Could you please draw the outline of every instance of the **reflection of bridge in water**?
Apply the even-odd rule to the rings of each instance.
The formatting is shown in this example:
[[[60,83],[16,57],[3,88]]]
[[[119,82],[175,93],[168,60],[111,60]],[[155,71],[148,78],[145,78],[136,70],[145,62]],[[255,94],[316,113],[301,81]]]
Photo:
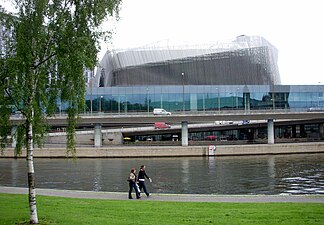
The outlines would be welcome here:
[[[87,128],[87,130],[77,131],[77,139],[81,142],[91,142],[97,147],[103,146],[103,142],[113,144],[122,144],[123,137],[141,135],[153,135],[172,134],[179,133],[181,137],[181,143],[184,147],[188,145],[188,131],[192,132],[232,130],[249,129],[255,130],[262,127],[267,129],[267,140],[268,144],[273,144],[275,136],[274,129],[274,124],[277,126],[291,126],[291,132],[292,138],[296,138],[296,133],[301,132],[305,124],[316,124],[318,127],[318,138],[324,137],[324,112],[300,112],[278,111],[259,111],[249,111],[221,112],[211,112],[197,113],[187,112],[179,114],[175,114],[168,116],[157,116],[145,114],[125,114],[121,115],[111,114],[105,114],[81,115],[78,125],[81,128]],[[67,116],[58,115],[57,116],[48,118],[48,123],[54,127],[63,127],[67,126]],[[54,142],[66,135],[64,131],[59,133],[50,133],[47,140]],[[153,123],[162,121],[171,124],[171,128],[165,129],[154,129]],[[13,127],[22,121],[22,117],[11,117]],[[226,122],[223,124],[215,123],[215,121],[232,121],[233,123]],[[243,124],[242,121],[252,121],[247,124]]]
[[[120,159],[114,158],[78,158],[77,161],[54,158],[35,158],[37,177],[37,188],[42,188],[89,191],[122,192],[126,194],[127,186],[124,177],[127,176],[131,167],[137,168],[142,164],[146,165],[148,175],[152,178],[153,182],[147,184],[149,191],[153,193],[220,194],[249,195],[253,194],[264,195],[293,194],[324,194],[324,154],[308,154],[248,156],[206,157],[180,157],[149,158],[145,157],[137,158],[132,157]],[[1,174],[0,185],[5,186],[26,187],[27,182],[26,173],[26,163],[24,159],[10,159],[0,158],[0,168]],[[179,151],[183,147],[178,147]]]

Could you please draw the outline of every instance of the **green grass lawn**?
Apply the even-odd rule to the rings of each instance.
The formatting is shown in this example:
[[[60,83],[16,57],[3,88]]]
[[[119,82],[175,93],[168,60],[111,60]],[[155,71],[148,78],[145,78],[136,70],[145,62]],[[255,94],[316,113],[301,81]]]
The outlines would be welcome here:
[[[39,224],[54,225],[76,225],[87,224],[91,225],[102,224],[150,224],[154,225],[163,224],[226,224],[298,224],[302,225],[309,224],[324,224],[324,204],[316,203],[233,203],[181,202],[169,202],[130,200],[108,200],[86,199],[78,199],[58,197],[37,196],[37,204]],[[26,224],[29,220],[28,195],[4,194],[0,194],[0,225]]]

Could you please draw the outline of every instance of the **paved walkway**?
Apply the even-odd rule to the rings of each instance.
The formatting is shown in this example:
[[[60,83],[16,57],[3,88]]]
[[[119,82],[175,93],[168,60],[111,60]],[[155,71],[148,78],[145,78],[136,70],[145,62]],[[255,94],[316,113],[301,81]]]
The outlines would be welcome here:
[[[154,193],[148,198],[144,195],[139,201],[167,201],[190,202],[289,202],[312,203],[324,203],[324,195],[214,195],[192,194],[156,194]],[[36,188],[36,195],[55,196],[73,198],[98,199],[123,200],[128,200],[128,193],[114,192],[100,192],[88,191],[68,190],[46,189]],[[0,193],[24,194],[28,194],[28,188],[10,187],[0,186]],[[138,201],[135,199],[135,195],[133,192],[134,200],[131,201]]]

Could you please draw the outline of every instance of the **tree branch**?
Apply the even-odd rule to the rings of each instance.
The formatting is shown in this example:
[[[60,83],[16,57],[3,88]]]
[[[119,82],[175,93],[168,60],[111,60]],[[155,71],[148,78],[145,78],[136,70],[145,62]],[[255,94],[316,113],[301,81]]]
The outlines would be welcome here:
[[[26,118],[26,115],[24,111],[20,108],[15,100],[12,96],[10,92],[6,87],[5,90],[6,93],[12,101],[19,112],[20,111]]]
[[[41,65],[56,55],[56,53],[53,53],[41,61],[36,64],[32,65],[32,69],[35,70],[36,69]]]

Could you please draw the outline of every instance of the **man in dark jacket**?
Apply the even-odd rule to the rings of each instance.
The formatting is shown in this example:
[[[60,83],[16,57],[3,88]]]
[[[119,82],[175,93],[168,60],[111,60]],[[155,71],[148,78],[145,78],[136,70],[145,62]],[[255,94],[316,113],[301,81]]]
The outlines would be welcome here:
[[[147,190],[146,186],[145,185],[145,178],[149,179],[150,182],[152,182],[152,179],[146,174],[145,169],[145,165],[141,165],[141,166],[138,174],[139,188],[142,192],[142,188],[147,197],[149,197],[150,194],[149,193]]]

